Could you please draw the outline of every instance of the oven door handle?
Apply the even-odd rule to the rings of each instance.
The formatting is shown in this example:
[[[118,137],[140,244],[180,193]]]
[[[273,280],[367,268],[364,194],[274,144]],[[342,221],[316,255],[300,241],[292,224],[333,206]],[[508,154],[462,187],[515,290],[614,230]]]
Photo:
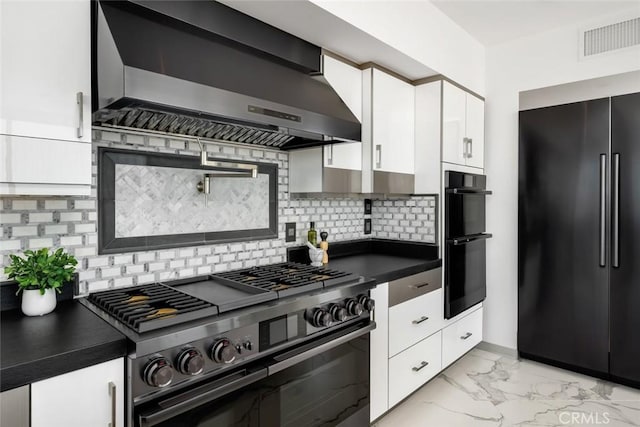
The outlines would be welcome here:
[[[475,241],[481,240],[488,239],[492,237],[492,234],[488,233],[483,233],[483,234],[472,236],[461,237],[452,239],[448,239],[447,242],[453,244],[454,246],[461,245]]]
[[[467,195],[491,195],[493,191],[489,190],[480,189],[468,188],[448,188],[450,189],[446,189],[446,193],[458,194]]]
[[[172,418],[180,414],[196,408],[202,405],[267,377],[268,373],[266,368],[263,368],[247,374],[239,378],[227,382],[227,380],[238,375],[237,373],[210,384],[196,388],[185,393],[159,402],[158,405],[161,409],[143,413],[138,416],[139,424],[140,427],[150,427]]]
[[[376,322],[370,321],[368,325],[364,327],[358,327],[348,328],[346,334],[343,330],[339,336],[331,335],[323,339],[321,345],[316,342],[277,356],[273,358],[279,362],[268,366],[268,374],[272,375],[336,347],[366,334],[367,334],[376,328]]]

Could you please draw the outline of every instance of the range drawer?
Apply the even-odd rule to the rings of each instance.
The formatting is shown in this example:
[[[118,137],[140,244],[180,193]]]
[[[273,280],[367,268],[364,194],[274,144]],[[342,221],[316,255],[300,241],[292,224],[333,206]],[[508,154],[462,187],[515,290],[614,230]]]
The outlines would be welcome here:
[[[483,308],[479,309],[444,328],[442,338],[442,358],[443,368],[449,365],[475,346],[482,341]]]
[[[441,338],[442,336],[440,330],[438,332],[393,357],[389,361],[389,408],[395,405],[436,375],[441,371],[441,354],[442,347]]]
[[[394,306],[389,309],[389,355],[392,356],[413,345],[441,329],[443,321],[443,311],[442,288],[409,300],[398,305]]]

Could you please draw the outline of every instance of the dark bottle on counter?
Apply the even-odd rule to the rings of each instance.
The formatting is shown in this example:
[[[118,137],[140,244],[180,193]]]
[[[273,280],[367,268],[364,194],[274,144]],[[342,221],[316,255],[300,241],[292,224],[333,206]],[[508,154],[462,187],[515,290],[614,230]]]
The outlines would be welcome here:
[[[308,231],[308,235],[307,235],[309,243],[310,243],[314,246],[317,246],[317,232],[315,229],[315,222],[311,222],[310,224],[310,228]]]

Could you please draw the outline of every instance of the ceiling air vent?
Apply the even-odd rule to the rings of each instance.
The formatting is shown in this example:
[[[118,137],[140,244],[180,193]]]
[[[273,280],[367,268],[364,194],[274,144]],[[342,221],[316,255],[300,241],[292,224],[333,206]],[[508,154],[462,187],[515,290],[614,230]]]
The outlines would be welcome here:
[[[595,28],[587,29],[582,32],[582,43],[581,56],[586,57],[638,45],[640,45],[640,18],[635,18]]]

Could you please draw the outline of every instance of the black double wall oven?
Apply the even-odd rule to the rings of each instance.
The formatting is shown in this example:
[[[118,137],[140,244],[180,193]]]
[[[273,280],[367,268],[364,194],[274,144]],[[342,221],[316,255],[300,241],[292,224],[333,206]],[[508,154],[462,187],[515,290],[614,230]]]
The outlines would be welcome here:
[[[486,176],[454,171],[445,171],[445,228],[445,318],[449,319],[484,300],[486,296],[486,239],[490,238],[492,234],[486,233],[486,196],[492,193],[486,189]]]

